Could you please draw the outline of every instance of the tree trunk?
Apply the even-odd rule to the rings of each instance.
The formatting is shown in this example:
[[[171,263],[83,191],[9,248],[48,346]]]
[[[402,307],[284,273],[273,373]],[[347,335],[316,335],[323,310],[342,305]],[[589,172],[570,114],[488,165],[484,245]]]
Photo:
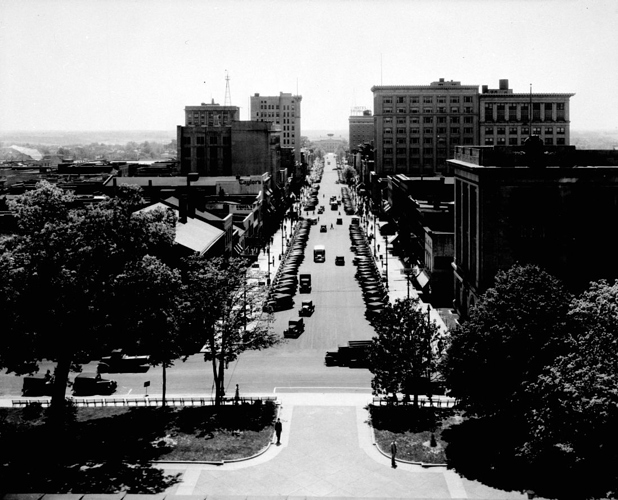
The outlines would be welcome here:
[[[166,366],[165,361],[162,365],[162,406],[165,407],[166,405]]]
[[[213,356],[212,361],[213,379],[215,387],[215,406],[218,406],[220,402],[220,385],[218,379],[217,360],[216,356]]]
[[[66,390],[70,371],[71,361],[69,355],[58,359],[56,367],[54,371],[54,378],[50,408],[53,424],[56,428],[57,435],[61,435],[58,431],[64,427],[66,415]]]

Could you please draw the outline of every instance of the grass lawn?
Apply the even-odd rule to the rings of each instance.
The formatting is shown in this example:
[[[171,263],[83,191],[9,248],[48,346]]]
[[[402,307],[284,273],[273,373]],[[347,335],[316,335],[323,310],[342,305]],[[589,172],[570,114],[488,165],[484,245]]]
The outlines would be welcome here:
[[[441,439],[442,431],[454,424],[459,422],[460,418],[450,410],[435,410],[424,408],[416,410],[411,406],[376,406],[370,405],[369,410],[377,444],[384,453],[390,454],[390,444],[394,438],[397,442],[398,453],[397,457],[403,460],[433,464],[446,464],[446,456],[445,452],[447,443]],[[432,433],[435,439],[435,446],[432,446]]]
[[[74,418],[61,427],[53,427],[47,418],[48,410],[34,407],[20,409],[8,408],[0,409],[0,481],[5,491],[22,492],[93,492],[108,493],[120,491],[135,493],[157,493],[175,483],[175,476],[165,476],[160,469],[152,467],[152,461],[182,460],[193,461],[218,461],[250,457],[265,448],[272,438],[276,407],[271,401],[263,404],[229,405],[219,407],[151,408],[108,407],[98,408],[76,408]]]

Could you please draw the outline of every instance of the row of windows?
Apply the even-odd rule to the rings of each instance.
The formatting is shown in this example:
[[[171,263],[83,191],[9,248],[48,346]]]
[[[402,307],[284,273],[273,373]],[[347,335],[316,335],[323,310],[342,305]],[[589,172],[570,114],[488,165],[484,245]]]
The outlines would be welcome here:
[[[494,141],[494,137],[485,137],[485,145],[507,145],[507,139],[504,137],[499,137]],[[566,143],[565,138],[557,138],[554,142],[554,137],[544,137],[543,141],[545,145],[565,145]],[[518,138],[516,137],[510,137],[508,140],[508,145],[519,145]]]
[[[405,104],[408,102],[411,104],[418,104],[422,102],[424,104],[433,104],[434,102],[438,104],[446,104],[447,102],[451,104],[457,104],[461,102],[462,97],[458,96],[449,96],[451,97],[443,96],[398,96],[394,97],[383,97],[383,104],[393,104],[394,101],[397,104]],[[463,103],[470,103],[474,102],[474,96],[463,96]]]
[[[422,112],[424,114],[434,114],[436,113],[441,114],[452,113],[456,114],[461,112],[466,113],[473,113],[474,111],[473,106],[464,106],[462,109],[458,106],[453,106],[449,108],[440,106],[436,107],[422,107],[424,108],[414,107],[409,108],[403,107],[396,107],[395,109],[397,114],[418,114]],[[383,107],[383,114],[393,114],[393,108],[391,107]]]
[[[475,130],[471,127],[465,127],[462,129],[458,128],[450,128],[449,131],[451,136],[461,135],[463,129],[463,135],[473,135]],[[407,136],[420,135],[422,129],[414,128],[409,129],[409,134],[407,133],[407,129],[399,128],[397,130],[398,136],[402,135]],[[439,127],[434,130],[433,128],[427,128],[423,129],[423,134],[432,136],[436,134],[447,134],[447,129]],[[383,144],[392,144],[394,138],[390,137],[383,137]],[[397,137],[396,141],[399,143],[406,140],[406,137]],[[411,136],[410,140],[417,139]]]
[[[195,142],[195,145],[201,146],[206,144],[206,136],[195,136],[195,141],[193,141],[191,136],[182,136],[182,146],[191,146]],[[222,136],[222,142],[218,141],[220,136],[211,135],[213,136],[208,136],[208,145],[217,145],[221,144],[226,145],[230,145],[231,141],[229,136]]]
[[[447,117],[441,116],[435,117],[429,116],[425,116],[421,119],[416,117],[410,117],[410,124],[431,124],[435,123],[440,124],[447,124],[445,123],[457,124],[461,123],[468,124],[474,124],[474,117],[470,116],[458,117],[460,116],[453,116]],[[383,123],[386,127],[393,124],[393,118],[384,118]],[[401,119],[397,118],[397,124],[406,124],[405,119]]]
[[[508,107],[509,111],[514,111],[519,108],[523,111],[529,110],[529,103],[511,103],[507,104],[503,103],[497,103],[485,102],[485,109],[495,109],[499,111],[505,111],[506,107]],[[533,110],[541,110],[541,105],[543,105],[545,110],[551,110],[555,106],[558,111],[565,111],[565,103],[561,102],[555,103],[551,103],[547,102],[543,103],[536,102],[538,103],[532,103]]]
[[[563,135],[567,132],[565,127],[533,127],[531,132],[535,135],[541,135],[542,131],[546,134],[555,134]],[[507,127],[485,127],[485,134],[492,135],[490,134],[502,135],[506,135]],[[517,128],[519,127],[508,127],[508,133],[511,135],[515,135],[519,131],[524,134],[528,134],[529,128],[527,127]]]

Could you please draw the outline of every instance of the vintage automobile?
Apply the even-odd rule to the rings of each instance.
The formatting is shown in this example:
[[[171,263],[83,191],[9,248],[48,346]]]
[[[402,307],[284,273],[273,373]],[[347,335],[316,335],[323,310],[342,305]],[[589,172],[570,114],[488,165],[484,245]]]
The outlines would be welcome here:
[[[335,259],[335,264],[339,266],[341,266],[345,265],[345,261],[344,256],[336,256]]]
[[[294,304],[293,298],[291,295],[283,294],[272,294],[264,304],[263,311],[270,313],[283,310],[291,309]]]
[[[323,233],[327,232],[327,225],[321,225],[320,228],[320,232]]]
[[[312,288],[311,281],[311,274],[305,273],[307,274],[301,274],[299,275],[300,279],[300,284],[299,289],[300,293],[310,293]]]
[[[25,376],[23,380],[22,392],[22,396],[28,397],[37,396],[52,396],[53,380],[50,375],[37,374]]]
[[[88,373],[80,373],[75,378],[73,385],[73,395],[77,396],[98,395],[108,395],[114,393],[117,387],[117,382],[110,380],[101,378],[100,374]]]
[[[284,332],[284,338],[297,338],[303,333],[305,328],[303,318],[298,318],[300,319],[290,320],[288,324],[288,328]]]
[[[337,218],[336,220],[336,224],[338,225],[342,225],[343,223],[343,219],[341,218]]]
[[[306,301],[302,301],[301,307],[299,312],[299,316],[309,316],[313,314],[315,310],[315,305],[314,305],[312,300],[308,300]]]
[[[149,367],[150,356],[146,355],[131,355],[127,354],[120,349],[116,349],[111,352],[109,356],[102,357],[98,366],[98,370],[100,373],[109,372],[134,372],[147,371]]]

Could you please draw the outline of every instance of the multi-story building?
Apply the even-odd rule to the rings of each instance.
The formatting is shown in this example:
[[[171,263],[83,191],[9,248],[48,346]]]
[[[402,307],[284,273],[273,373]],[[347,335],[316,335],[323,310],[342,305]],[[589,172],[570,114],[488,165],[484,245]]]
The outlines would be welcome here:
[[[295,162],[300,164],[301,158],[300,154],[301,144],[301,106],[302,96],[282,92],[277,96],[262,96],[258,93],[254,94],[250,99],[250,119],[254,121],[262,121],[274,123],[280,130],[280,144],[282,149],[293,149]]]
[[[463,85],[459,82],[441,79],[426,86],[375,86],[371,89],[374,95],[375,159],[375,168],[377,176],[382,176],[401,173],[413,176],[432,176],[436,174],[448,174],[447,160],[453,147],[457,145],[468,145],[479,144],[479,100],[478,85]]]
[[[362,115],[351,115],[349,118],[349,144],[351,150],[358,149],[359,146],[366,143],[372,143],[374,140],[374,120],[370,110],[364,110]]]
[[[500,80],[499,89],[490,89],[485,85],[480,93],[478,85],[463,85],[459,82],[441,79],[426,86],[375,86],[371,89],[374,95],[374,121],[375,125],[376,171],[377,176],[402,173],[413,176],[452,175],[446,160],[453,156],[453,147],[460,145],[477,145],[518,146],[530,135],[538,135],[545,145],[570,145],[569,99],[575,94],[541,93],[514,93],[508,86],[508,80]]]
[[[575,94],[553,93],[513,93],[513,90],[508,88],[508,80],[504,79],[499,82],[499,89],[490,89],[483,85],[480,97],[480,145],[514,146],[522,145],[524,140],[531,135],[539,136],[544,145],[570,145],[570,127],[569,110],[570,98]]]
[[[561,280],[574,292],[580,292],[591,281],[602,279],[618,279],[618,261],[615,257],[615,234],[608,222],[618,219],[618,151],[576,150],[574,146],[545,146],[534,136],[525,146],[503,147],[458,147],[454,159],[449,160],[454,172],[455,184],[455,253],[453,267],[455,274],[455,306],[464,318],[480,295],[493,285],[496,273],[517,263],[538,265]]]
[[[208,105],[185,107],[186,125],[177,127],[177,139],[178,155],[182,175],[193,172],[208,176],[251,175],[261,175],[267,172],[274,177],[278,176],[280,156],[279,151],[279,135],[277,130],[273,130],[270,123],[258,121],[238,121],[239,108],[234,106],[221,106],[215,103]]]
[[[347,143],[346,143],[345,139],[340,136],[336,138],[333,133],[329,133],[326,137],[320,137],[312,141],[315,146],[320,149],[326,154],[331,153],[337,154],[340,151],[346,148]]]

